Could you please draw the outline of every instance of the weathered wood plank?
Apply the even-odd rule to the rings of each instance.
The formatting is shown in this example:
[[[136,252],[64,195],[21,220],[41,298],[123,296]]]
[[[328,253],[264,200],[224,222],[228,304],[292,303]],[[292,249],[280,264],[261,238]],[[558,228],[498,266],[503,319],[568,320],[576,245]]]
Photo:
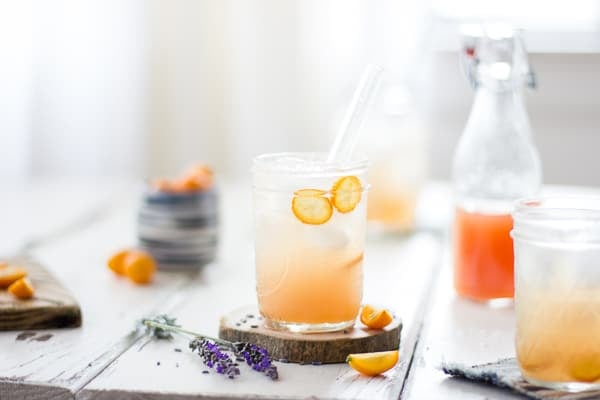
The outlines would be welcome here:
[[[469,365],[483,363],[514,355],[514,314],[512,306],[501,308],[494,308],[457,297],[452,286],[452,265],[448,254],[437,282],[434,287],[430,308],[424,320],[424,325],[415,355],[415,361],[403,393],[403,398],[413,399],[450,399],[479,400],[487,398],[502,399],[520,399],[521,397],[497,388],[449,377],[438,368],[442,361],[464,363]]]
[[[137,287],[110,274],[104,266],[107,255],[116,248],[134,242],[133,216],[134,202],[125,204],[93,225],[80,224],[76,235],[64,235],[58,240],[36,250],[34,255],[45,262],[81,303],[85,318],[82,328],[59,331],[43,331],[53,336],[46,341],[16,340],[18,333],[0,334],[0,375],[2,399],[25,398],[121,398],[149,399],[176,398],[268,398],[311,397],[348,399],[397,398],[409,368],[424,312],[423,293],[438,262],[439,242],[433,235],[421,234],[406,239],[392,238],[369,242],[365,261],[365,301],[390,306],[404,321],[400,363],[381,377],[369,378],[360,376],[344,364],[315,366],[309,365],[278,364],[282,380],[274,382],[245,368],[241,377],[233,382],[215,374],[202,375],[203,366],[197,356],[186,351],[187,341],[179,336],[174,342],[150,341],[132,328],[137,318],[158,312],[176,309],[175,314],[186,327],[213,335],[217,334],[219,316],[237,306],[255,301],[250,209],[239,207],[239,199],[250,195],[226,189],[224,210],[233,211],[223,215],[225,222],[219,265],[211,265],[199,276],[160,273],[154,287]],[[58,205],[52,211],[56,214],[63,213]],[[174,352],[175,347],[181,348],[184,352]]]
[[[439,242],[429,234],[420,234],[406,239],[389,239],[373,242],[367,248],[365,260],[365,301],[386,305],[393,309],[403,320],[406,330],[401,343],[401,360],[396,367],[381,376],[370,378],[359,375],[344,364],[332,364],[319,366],[277,363],[281,380],[275,382],[241,365],[242,375],[233,381],[214,373],[202,374],[205,368],[198,357],[188,351],[186,338],[178,336],[173,342],[144,340],[135,344],[81,391],[78,396],[85,399],[105,399],[230,398],[300,398],[353,399],[396,399],[400,392],[412,355],[423,312],[421,298],[438,261]],[[253,257],[250,236],[245,236],[242,241],[225,244],[230,249],[239,249],[224,256],[221,264],[207,269],[197,287],[189,290],[190,296],[174,314],[182,325],[189,329],[211,335],[217,335],[220,315],[240,305],[255,302]],[[175,352],[174,348],[181,348],[183,352]]]
[[[84,320],[81,328],[42,331],[50,337],[41,342],[34,337],[23,340],[17,340],[20,331],[0,333],[0,348],[2,352],[0,359],[0,380],[3,386],[11,390],[2,391],[1,400],[32,396],[41,390],[43,398],[62,397],[69,392],[71,396],[103,370],[116,358],[138,340],[141,334],[133,330],[135,322],[143,315],[169,309],[179,298],[172,295],[191,282],[191,275],[184,273],[176,274],[160,273],[152,286],[139,287],[126,280],[114,276],[105,266],[108,255],[117,248],[134,243],[134,220],[135,200],[130,200],[111,210],[101,218],[87,225],[82,224],[79,229],[34,250],[33,256],[43,262],[73,294],[83,308]],[[72,215],[67,210],[72,206],[68,201],[50,211],[54,214]]]
[[[51,386],[43,384],[33,383],[23,384],[18,381],[4,381],[2,377],[0,380],[0,399],[5,400],[67,400],[74,399],[74,395],[70,390]]]

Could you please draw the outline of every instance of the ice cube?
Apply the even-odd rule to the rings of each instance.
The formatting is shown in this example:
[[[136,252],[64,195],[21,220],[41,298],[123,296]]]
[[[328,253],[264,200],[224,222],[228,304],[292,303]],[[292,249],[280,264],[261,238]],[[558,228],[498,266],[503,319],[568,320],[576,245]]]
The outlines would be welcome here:
[[[350,241],[350,235],[342,229],[329,226],[305,226],[303,233],[304,239],[307,244],[307,246],[330,250],[342,249],[348,245]]]

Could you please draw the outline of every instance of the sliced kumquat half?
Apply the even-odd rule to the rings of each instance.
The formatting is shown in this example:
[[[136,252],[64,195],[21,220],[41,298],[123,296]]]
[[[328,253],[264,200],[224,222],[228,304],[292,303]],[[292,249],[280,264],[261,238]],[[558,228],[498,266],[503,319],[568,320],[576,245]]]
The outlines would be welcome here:
[[[114,272],[119,275],[125,275],[125,259],[129,254],[131,250],[129,249],[122,249],[113,254],[108,260],[107,264],[110,269]]]
[[[306,224],[317,225],[323,224],[329,220],[333,213],[333,208],[329,199],[326,195],[326,192],[318,189],[302,189],[294,192],[294,196],[292,200],[292,210],[297,219]]]
[[[150,254],[144,251],[138,250],[131,250],[124,259],[124,273],[130,280],[137,284],[148,284],[152,282],[157,268],[156,262]]]
[[[152,182],[152,185],[156,190],[171,193],[184,193],[207,190],[213,186],[214,182],[214,172],[207,164],[198,164],[191,166],[182,176],[172,179],[159,179]]]
[[[0,288],[7,288],[14,282],[26,276],[28,272],[23,268],[16,266],[8,265],[0,270]]]
[[[363,306],[361,311],[360,318],[361,322],[369,328],[374,329],[383,329],[393,321],[393,316],[387,309],[377,308],[367,304]]]
[[[393,351],[351,354],[347,356],[346,361],[353,369],[365,375],[370,376],[378,375],[387,371],[394,367],[398,363],[399,355],[398,349]]]
[[[17,298],[25,300],[26,299],[30,299],[34,294],[34,290],[33,286],[28,278],[24,277],[17,280],[11,284],[8,288],[8,292]]]
[[[586,382],[593,382],[600,379],[600,361],[597,357],[597,354],[589,354],[585,355],[579,355],[575,357],[567,363],[569,372],[575,380]]]
[[[212,187],[214,183],[214,172],[210,167],[204,164],[199,164],[189,168],[183,176],[176,182],[176,186],[178,186],[181,191],[189,191],[206,190]]]
[[[348,213],[355,209],[361,200],[363,188],[360,180],[355,176],[346,176],[337,180],[334,184],[331,191],[333,195],[332,198],[332,203],[339,212],[344,213]]]

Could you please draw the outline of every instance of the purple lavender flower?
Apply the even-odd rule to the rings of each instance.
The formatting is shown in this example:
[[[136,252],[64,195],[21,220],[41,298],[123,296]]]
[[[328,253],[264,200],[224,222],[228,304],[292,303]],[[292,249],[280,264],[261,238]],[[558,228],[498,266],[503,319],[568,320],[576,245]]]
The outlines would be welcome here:
[[[230,356],[220,350],[219,345],[203,338],[198,338],[193,340],[188,344],[192,351],[197,351],[199,356],[201,357],[205,365],[214,369],[217,373],[226,375],[231,379],[235,378],[235,376],[240,374],[239,369]]]
[[[233,344],[234,354],[241,359],[243,358],[252,369],[258,372],[262,372],[273,380],[278,380],[278,372],[276,366],[272,365],[272,360],[266,349],[250,343],[244,342],[238,342]]]
[[[206,366],[214,370],[220,374],[226,375],[231,379],[240,374],[238,366],[226,352],[233,352],[235,355],[235,360],[241,362],[245,362],[254,370],[263,373],[273,380],[278,380],[278,372],[276,366],[272,365],[272,360],[267,350],[254,344],[243,342],[239,342],[233,343],[225,340],[208,337],[185,329],[176,324],[176,320],[165,315],[161,315],[152,319],[144,318],[141,322],[153,336],[159,339],[172,339],[170,332],[176,332],[194,337],[189,344],[189,348],[200,356]],[[208,369],[201,372],[208,373]]]

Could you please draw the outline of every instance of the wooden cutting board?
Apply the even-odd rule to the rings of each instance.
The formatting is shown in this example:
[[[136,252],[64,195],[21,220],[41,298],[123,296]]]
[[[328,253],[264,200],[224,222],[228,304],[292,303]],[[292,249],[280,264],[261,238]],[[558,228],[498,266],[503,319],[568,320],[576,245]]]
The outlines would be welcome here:
[[[34,299],[22,300],[17,299],[5,290],[0,289],[0,331],[11,330],[18,330],[80,327],[82,321],[80,307],[66,288],[42,265],[30,259],[22,258],[5,260],[10,264],[19,265],[26,269],[35,289]]]
[[[348,354],[383,351],[398,350],[402,325],[401,320],[395,316],[392,322],[383,329],[368,329],[358,321],[353,328],[335,332],[302,334],[272,330],[264,325],[263,320],[255,306],[250,306],[238,309],[222,317],[220,322],[219,337],[232,342],[249,342],[268,349],[272,358],[297,363],[344,363]]]

